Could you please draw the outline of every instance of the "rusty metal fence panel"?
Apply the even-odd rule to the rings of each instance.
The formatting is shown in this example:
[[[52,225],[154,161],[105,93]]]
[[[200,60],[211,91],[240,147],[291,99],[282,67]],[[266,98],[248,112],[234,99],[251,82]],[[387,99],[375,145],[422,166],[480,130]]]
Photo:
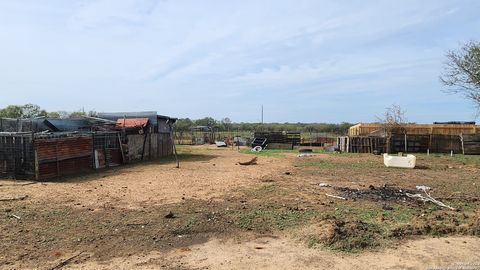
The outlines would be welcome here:
[[[93,141],[94,157],[92,161],[94,168],[101,168],[117,166],[121,165],[124,161],[122,155],[121,141],[123,136],[118,132],[100,132],[92,134]]]
[[[46,137],[35,139],[34,144],[37,164],[36,179],[45,179],[86,172],[92,170],[92,158],[93,140],[91,135],[77,135],[62,137]]]
[[[27,179],[34,178],[35,174],[35,162],[32,135],[31,133],[8,133],[2,132],[0,135],[0,176],[5,177],[10,177],[22,179]]]

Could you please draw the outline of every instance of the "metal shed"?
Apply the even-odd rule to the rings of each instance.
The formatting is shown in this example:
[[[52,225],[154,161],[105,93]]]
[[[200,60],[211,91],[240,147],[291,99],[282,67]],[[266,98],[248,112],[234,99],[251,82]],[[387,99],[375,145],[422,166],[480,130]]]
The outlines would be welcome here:
[[[172,137],[173,125],[177,119],[159,115],[146,113],[117,113],[117,116],[110,114],[107,119],[89,117],[70,119],[42,118],[24,120],[8,119],[0,119],[2,130],[0,130],[0,177],[12,177],[22,179],[35,179],[40,180],[87,172],[97,169],[115,166],[139,160],[145,160],[168,156],[173,154],[173,141]],[[145,116],[141,122],[129,120],[130,125],[117,126],[118,115],[132,119],[139,116]],[[29,132],[18,132],[18,130],[26,130]],[[3,130],[12,130],[7,133]]]

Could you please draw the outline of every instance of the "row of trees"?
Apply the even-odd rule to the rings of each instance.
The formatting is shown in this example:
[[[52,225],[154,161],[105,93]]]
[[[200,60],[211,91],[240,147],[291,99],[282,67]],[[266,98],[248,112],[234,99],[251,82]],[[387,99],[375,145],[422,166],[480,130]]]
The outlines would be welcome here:
[[[257,131],[296,131],[300,132],[325,133],[329,133],[344,134],[352,124],[344,122],[339,124],[325,123],[251,123],[234,123],[228,118],[224,118],[217,120],[211,117],[207,117],[195,120],[187,118],[178,119],[176,125],[176,130],[180,132],[185,132],[189,131],[191,127],[198,126],[207,126],[212,128],[217,131],[246,131],[250,132]]]
[[[96,112],[92,111],[87,112],[81,111],[76,111],[72,112],[62,111],[49,112],[37,105],[33,104],[27,104],[23,105],[10,105],[4,108],[0,108],[0,118],[28,118],[43,117],[64,118],[84,116],[96,116]]]

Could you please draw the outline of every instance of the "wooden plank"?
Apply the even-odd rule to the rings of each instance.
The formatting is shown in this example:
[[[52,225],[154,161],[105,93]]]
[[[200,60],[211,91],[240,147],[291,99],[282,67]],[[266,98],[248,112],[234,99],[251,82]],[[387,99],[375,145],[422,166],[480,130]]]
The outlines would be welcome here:
[[[120,152],[121,150],[122,163],[125,163],[126,162],[125,158],[124,151],[122,144],[121,137],[120,139],[120,134],[118,133],[117,132],[117,136],[119,144]]]

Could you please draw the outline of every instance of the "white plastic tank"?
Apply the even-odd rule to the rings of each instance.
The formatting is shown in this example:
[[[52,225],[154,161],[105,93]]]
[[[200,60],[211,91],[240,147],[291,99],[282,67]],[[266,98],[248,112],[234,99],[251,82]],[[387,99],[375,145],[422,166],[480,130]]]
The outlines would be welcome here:
[[[384,154],[384,163],[386,167],[408,168],[414,168],[416,164],[416,156],[409,154],[406,156],[393,156],[386,154]]]

